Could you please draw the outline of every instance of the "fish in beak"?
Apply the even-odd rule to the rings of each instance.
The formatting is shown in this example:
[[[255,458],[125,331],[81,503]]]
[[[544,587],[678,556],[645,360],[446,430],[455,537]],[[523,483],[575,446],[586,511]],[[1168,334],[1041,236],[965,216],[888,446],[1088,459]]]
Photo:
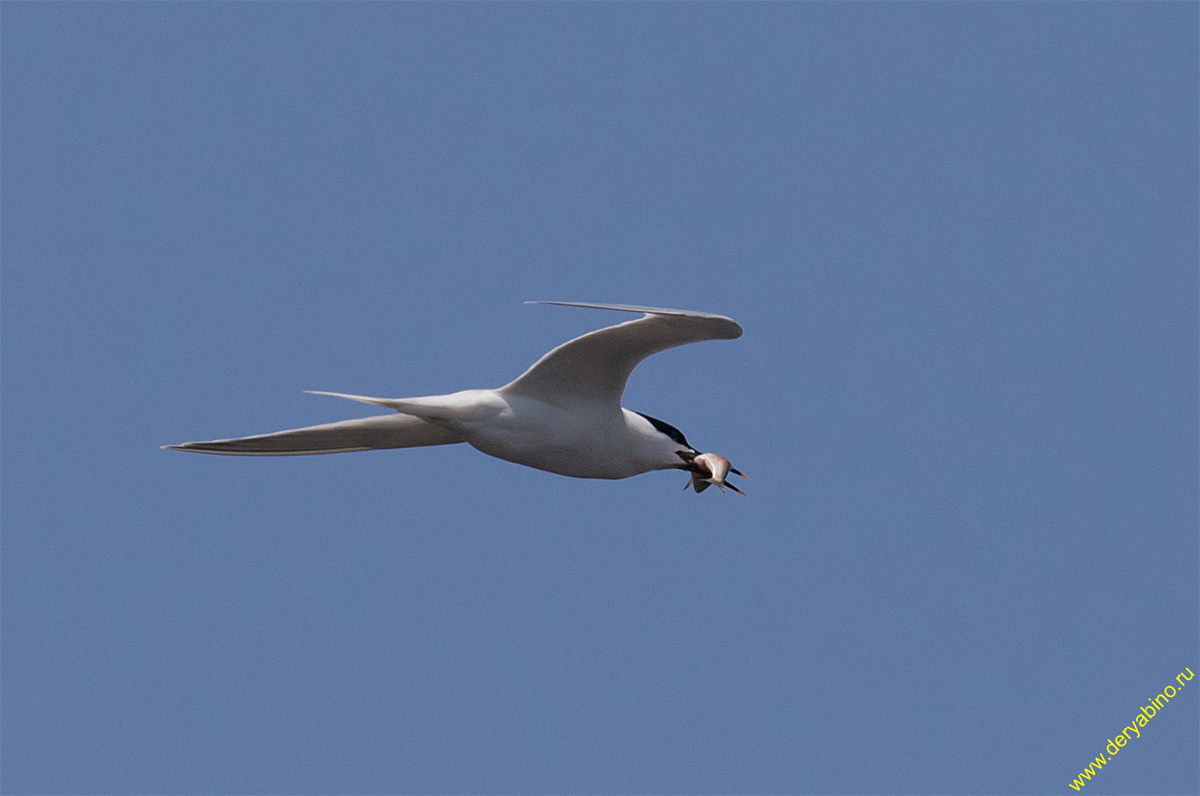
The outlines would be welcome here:
[[[725,480],[727,475],[731,473],[747,479],[749,478],[732,466],[727,458],[712,453],[698,454],[692,459],[690,469],[691,475],[689,481],[685,486],[685,490],[690,486],[698,493],[702,492],[711,485],[717,485],[723,492],[727,486],[739,494],[746,495],[743,491]]]

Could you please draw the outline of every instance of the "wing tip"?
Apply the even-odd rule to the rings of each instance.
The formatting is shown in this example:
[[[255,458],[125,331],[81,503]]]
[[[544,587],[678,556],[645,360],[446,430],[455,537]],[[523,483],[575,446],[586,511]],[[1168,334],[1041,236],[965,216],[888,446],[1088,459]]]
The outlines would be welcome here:
[[[731,318],[723,315],[698,311],[638,305],[618,304],[609,304],[588,302],[546,301],[538,300],[523,301],[524,304],[534,304],[601,309],[630,312],[639,312],[648,315],[669,315],[698,318],[727,321],[736,327],[736,333],[725,339],[735,339],[741,336],[743,331],[741,326]]]
[[[196,442],[187,442],[189,443],[171,444],[159,446],[161,450],[171,450],[189,452],[210,452],[204,447],[212,443]]]

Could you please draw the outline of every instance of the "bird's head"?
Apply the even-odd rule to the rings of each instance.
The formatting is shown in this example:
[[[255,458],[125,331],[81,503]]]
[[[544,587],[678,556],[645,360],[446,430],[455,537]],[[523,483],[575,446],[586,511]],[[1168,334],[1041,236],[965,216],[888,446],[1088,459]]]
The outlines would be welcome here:
[[[698,493],[702,492],[710,485],[717,485],[723,492],[726,486],[740,494],[745,495],[740,489],[725,480],[727,475],[731,473],[747,479],[749,478],[732,466],[727,458],[711,453],[696,454],[691,460],[687,469],[691,472],[689,482],[685,485],[685,489],[690,486]]]

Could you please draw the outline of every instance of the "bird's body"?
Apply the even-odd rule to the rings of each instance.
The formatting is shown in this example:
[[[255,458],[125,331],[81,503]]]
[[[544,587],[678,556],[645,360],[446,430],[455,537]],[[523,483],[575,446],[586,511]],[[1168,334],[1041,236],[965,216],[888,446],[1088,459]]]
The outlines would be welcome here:
[[[589,333],[554,348],[513,382],[498,389],[471,389],[444,395],[397,399],[376,398],[338,393],[317,393],[388,407],[398,413],[235,439],[188,443],[167,448],[228,455],[298,455],[449,444],[465,442],[482,452],[507,461],[567,476],[583,478],[619,479],[659,469],[684,469],[693,473],[692,485],[700,492],[711,483],[724,487],[724,473],[690,445],[678,430],[662,421],[622,407],[619,402],[629,373],[643,358],[663,349],[707,339],[731,339],[742,335],[741,327],[724,316],[648,307],[543,302],[645,313],[642,318]]]
[[[584,478],[619,479],[655,470],[679,467],[682,462],[675,452],[680,445],[657,431],[645,418],[623,407],[619,412],[574,413],[556,406],[517,396],[508,398],[498,397],[507,405],[491,424],[473,427],[463,433],[466,441],[479,451],[512,462],[563,475]]]

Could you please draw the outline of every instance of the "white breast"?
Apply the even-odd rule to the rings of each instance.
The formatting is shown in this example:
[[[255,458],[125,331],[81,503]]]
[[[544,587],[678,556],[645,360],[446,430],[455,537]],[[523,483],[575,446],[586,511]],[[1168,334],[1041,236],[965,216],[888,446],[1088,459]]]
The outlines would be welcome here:
[[[590,412],[575,406],[570,411],[538,400],[509,395],[503,397],[506,407],[483,422],[456,423],[452,426],[474,447],[484,453],[512,462],[568,476],[584,478],[619,479],[670,466],[680,460],[673,453],[679,446],[655,430],[651,424],[636,413],[621,409],[617,414],[600,405]]]

